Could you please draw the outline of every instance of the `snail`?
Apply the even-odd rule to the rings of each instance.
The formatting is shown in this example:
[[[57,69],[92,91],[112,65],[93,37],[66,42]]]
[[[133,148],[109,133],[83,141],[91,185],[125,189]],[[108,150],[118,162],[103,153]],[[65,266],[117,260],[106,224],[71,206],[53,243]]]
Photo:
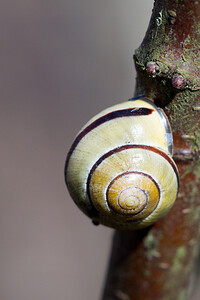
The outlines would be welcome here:
[[[113,228],[122,229],[139,229],[150,225],[154,223],[168,212],[173,205],[177,197],[179,181],[178,170],[175,163],[172,158],[173,142],[172,134],[169,122],[163,110],[155,105],[152,101],[143,97],[139,97],[113,106],[104,110],[91,119],[81,130],[76,137],[67,156],[65,167],[65,179],[70,195],[81,210],[92,219],[95,224],[100,223]]]

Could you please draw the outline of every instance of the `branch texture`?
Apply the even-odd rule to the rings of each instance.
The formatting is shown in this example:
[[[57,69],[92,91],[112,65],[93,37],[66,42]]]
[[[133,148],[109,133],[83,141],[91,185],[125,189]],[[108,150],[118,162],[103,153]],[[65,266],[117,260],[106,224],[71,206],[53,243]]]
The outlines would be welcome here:
[[[133,232],[124,232],[116,231],[114,238],[110,264],[103,299],[108,300],[116,299],[127,300],[156,300],[191,299],[196,276],[196,265],[199,247],[200,219],[200,199],[199,195],[200,185],[200,162],[199,155],[200,133],[200,54],[199,50],[200,38],[200,1],[189,0],[157,0],[154,4],[151,20],[144,39],[141,45],[135,52],[134,59],[137,72],[137,83],[135,95],[141,94],[152,99],[156,104],[164,109],[170,121],[174,138],[174,157],[180,173],[180,187],[177,201],[168,215],[150,228]]]

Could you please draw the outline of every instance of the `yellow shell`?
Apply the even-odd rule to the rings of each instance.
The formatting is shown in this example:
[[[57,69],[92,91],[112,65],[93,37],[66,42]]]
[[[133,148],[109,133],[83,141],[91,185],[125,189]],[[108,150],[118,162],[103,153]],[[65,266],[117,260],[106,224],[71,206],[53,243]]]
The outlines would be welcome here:
[[[70,193],[76,204],[90,217],[95,221],[111,227],[123,229],[135,229],[144,227],[153,223],[168,212],[176,200],[178,188],[178,172],[175,164],[171,157],[172,153],[172,136],[170,127],[166,117],[162,110],[156,107],[153,103],[144,98],[132,101],[129,101],[116,105],[105,110],[90,120],[82,129],[77,136],[71,148],[67,158],[65,170],[66,183]]]

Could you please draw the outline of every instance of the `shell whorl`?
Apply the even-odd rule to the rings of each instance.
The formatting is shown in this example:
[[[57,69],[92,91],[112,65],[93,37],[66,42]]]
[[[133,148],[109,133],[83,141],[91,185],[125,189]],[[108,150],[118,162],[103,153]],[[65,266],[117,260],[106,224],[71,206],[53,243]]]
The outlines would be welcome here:
[[[117,176],[117,177],[112,180],[107,189],[106,196],[107,202],[109,207],[115,211],[120,214],[127,215],[137,215],[141,213],[146,207],[149,201],[149,190],[156,190],[151,194],[156,194],[155,200],[156,205],[159,198],[159,190],[157,186],[153,180],[147,180],[151,177],[143,173],[131,172],[127,172]],[[146,180],[149,183],[145,183]]]
[[[149,210],[153,211],[157,205],[160,198],[160,190],[156,182],[148,175],[144,173],[137,172],[131,171],[133,172],[126,172],[119,175],[115,178],[113,180],[109,185],[106,192],[106,197],[108,205],[111,209],[121,215],[134,216],[136,220],[142,219],[147,216],[148,216]]]
[[[133,222],[132,226],[137,228],[139,221],[139,227],[147,225],[153,220],[163,216],[171,207],[175,200],[178,187],[178,176],[177,169],[174,162],[167,154],[160,150],[150,146],[136,145],[125,145],[112,150],[101,157],[93,166],[89,174],[87,181],[87,193],[92,204],[100,214],[117,222]],[[129,210],[123,203],[123,209],[119,202],[126,196],[125,192],[131,192],[128,197],[135,198],[134,206],[138,205],[134,208],[129,207]],[[138,198],[139,194],[143,197],[137,202],[136,198]]]
[[[172,151],[172,136],[170,127],[166,117],[163,112],[152,103],[144,98],[139,100],[126,102],[107,109],[102,112],[90,120],[78,134],[69,152],[66,162],[65,172],[66,182],[71,195],[75,202],[87,215],[101,223],[116,228],[126,228],[128,229],[146,227],[164,215],[171,207],[176,199],[178,187],[178,172],[175,164],[171,157]]]

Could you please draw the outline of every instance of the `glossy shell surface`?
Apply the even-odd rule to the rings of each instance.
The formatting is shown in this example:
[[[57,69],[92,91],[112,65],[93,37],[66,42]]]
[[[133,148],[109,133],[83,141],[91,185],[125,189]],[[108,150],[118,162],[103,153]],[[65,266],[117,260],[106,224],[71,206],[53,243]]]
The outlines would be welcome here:
[[[90,120],[82,129],[77,136],[68,154],[65,169],[66,184],[72,197],[75,202],[82,210],[86,214],[97,222],[116,228],[133,229],[148,226],[167,213],[176,199],[178,188],[178,172],[175,164],[172,158],[172,149],[173,141],[170,126],[164,112],[150,101],[146,99],[137,99],[139,100],[129,101],[116,105],[105,110]]]

